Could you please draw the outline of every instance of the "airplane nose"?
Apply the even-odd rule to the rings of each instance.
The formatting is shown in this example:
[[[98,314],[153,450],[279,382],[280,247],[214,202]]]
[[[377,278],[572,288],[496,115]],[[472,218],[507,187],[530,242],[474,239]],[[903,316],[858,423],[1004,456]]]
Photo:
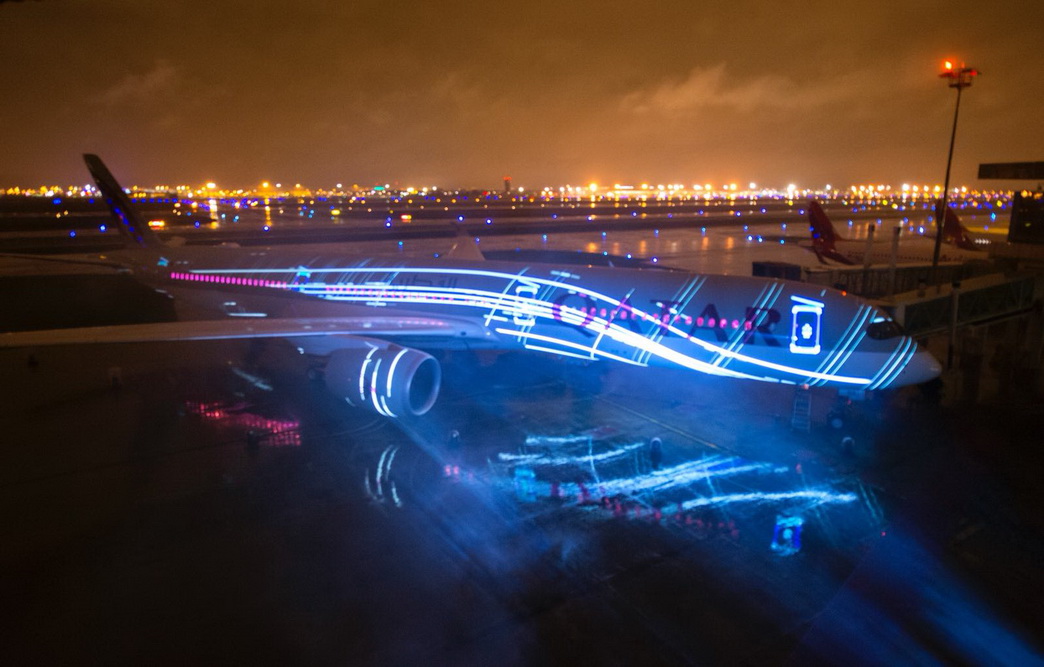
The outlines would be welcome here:
[[[941,363],[927,351],[922,349],[915,353],[914,357],[904,370],[902,374],[903,384],[920,384],[936,378],[941,374],[942,370]]]

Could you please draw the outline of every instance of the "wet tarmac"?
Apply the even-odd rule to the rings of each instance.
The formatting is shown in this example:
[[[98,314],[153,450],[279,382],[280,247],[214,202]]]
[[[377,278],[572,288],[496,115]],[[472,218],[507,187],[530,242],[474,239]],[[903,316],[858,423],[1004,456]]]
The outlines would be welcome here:
[[[4,525],[1,590],[8,611],[2,657],[7,664],[227,662],[373,664],[896,664],[908,662],[1028,664],[1039,659],[1040,524],[1035,412],[1002,406],[959,411],[912,390],[849,408],[843,430],[827,425],[834,397],[815,393],[811,434],[790,429],[793,388],[614,367],[609,370],[512,356],[443,359],[447,385],[433,413],[402,424],[354,411],[307,378],[302,360],[288,346],[236,344],[50,349],[27,360],[23,351],[4,351],[0,504]],[[839,446],[842,432],[856,435],[848,449]]]

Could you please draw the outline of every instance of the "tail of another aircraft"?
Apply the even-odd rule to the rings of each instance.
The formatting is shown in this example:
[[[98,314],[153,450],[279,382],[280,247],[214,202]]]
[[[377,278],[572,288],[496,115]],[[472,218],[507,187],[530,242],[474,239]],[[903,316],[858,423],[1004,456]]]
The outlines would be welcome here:
[[[951,243],[959,248],[967,250],[981,250],[971,238],[967,230],[960,221],[956,213],[951,208],[947,207],[942,227],[943,241]],[[941,200],[935,202],[935,210],[937,220],[940,212]]]
[[[105,199],[114,220],[121,232],[139,246],[145,248],[159,248],[164,246],[163,242],[158,237],[141,218],[133,206],[129,198],[98,156],[91,154],[84,154],[85,163]]]
[[[844,264],[854,264],[851,260],[841,254],[836,248],[837,235],[832,224],[819,203],[815,200],[809,200],[809,207],[808,212],[811,229],[811,234],[813,245],[813,250],[822,262],[827,259]]]

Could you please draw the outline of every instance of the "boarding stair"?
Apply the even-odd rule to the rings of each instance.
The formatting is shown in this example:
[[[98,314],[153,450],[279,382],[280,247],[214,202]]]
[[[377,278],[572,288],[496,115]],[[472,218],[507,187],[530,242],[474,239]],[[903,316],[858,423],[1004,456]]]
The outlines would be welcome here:
[[[793,429],[804,432],[809,432],[811,429],[811,421],[812,399],[810,389],[806,386],[799,386],[795,390],[791,423]]]

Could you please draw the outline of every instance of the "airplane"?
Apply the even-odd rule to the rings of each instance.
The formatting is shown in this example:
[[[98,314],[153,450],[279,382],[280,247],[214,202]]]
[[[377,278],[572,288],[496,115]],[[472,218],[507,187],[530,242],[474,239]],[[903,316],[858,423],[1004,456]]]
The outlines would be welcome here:
[[[318,361],[327,388],[351,405],[391,418],[424,415],[438,399],[442,368],[430,352],[445,350],[523,350],[591,361],[609,360],[630,365],[680,367],[716,376],[800,385],[833,387],[856,393],[926,382],[940,375],[940,364],[884,311],[862,299],[830,288],[769,278],[695,274],[674,270],[553,263],[362,257],[306,249],[166,246],[136,212],[129,198],[97,155],[84,159],[117,224],[133,247],[101,255],[68,260],[127,267],[140,281],[172,296],[180,321],[0,334],[0,348],[68,344],[282,337]]]
[[[813,251],[822,262],[830,261],[847,265],[863,264],[867,258],[867,240],[849,240],[841,237],[818,201],[810,199],[808,211]],[[985,258],[985,253],[975,244],[953,210],[947,208],[943,226],[943,243],[940,248],[939,262],[961,262]],[[910,263],[915,262],[923,263],[932,261],[934,252],[934,237],[921,237],[900,242],[896,261]],[[871,242],[869,249],[869,264],[886,264],[891,262],[891,241],[884,238],[881,242]]]

